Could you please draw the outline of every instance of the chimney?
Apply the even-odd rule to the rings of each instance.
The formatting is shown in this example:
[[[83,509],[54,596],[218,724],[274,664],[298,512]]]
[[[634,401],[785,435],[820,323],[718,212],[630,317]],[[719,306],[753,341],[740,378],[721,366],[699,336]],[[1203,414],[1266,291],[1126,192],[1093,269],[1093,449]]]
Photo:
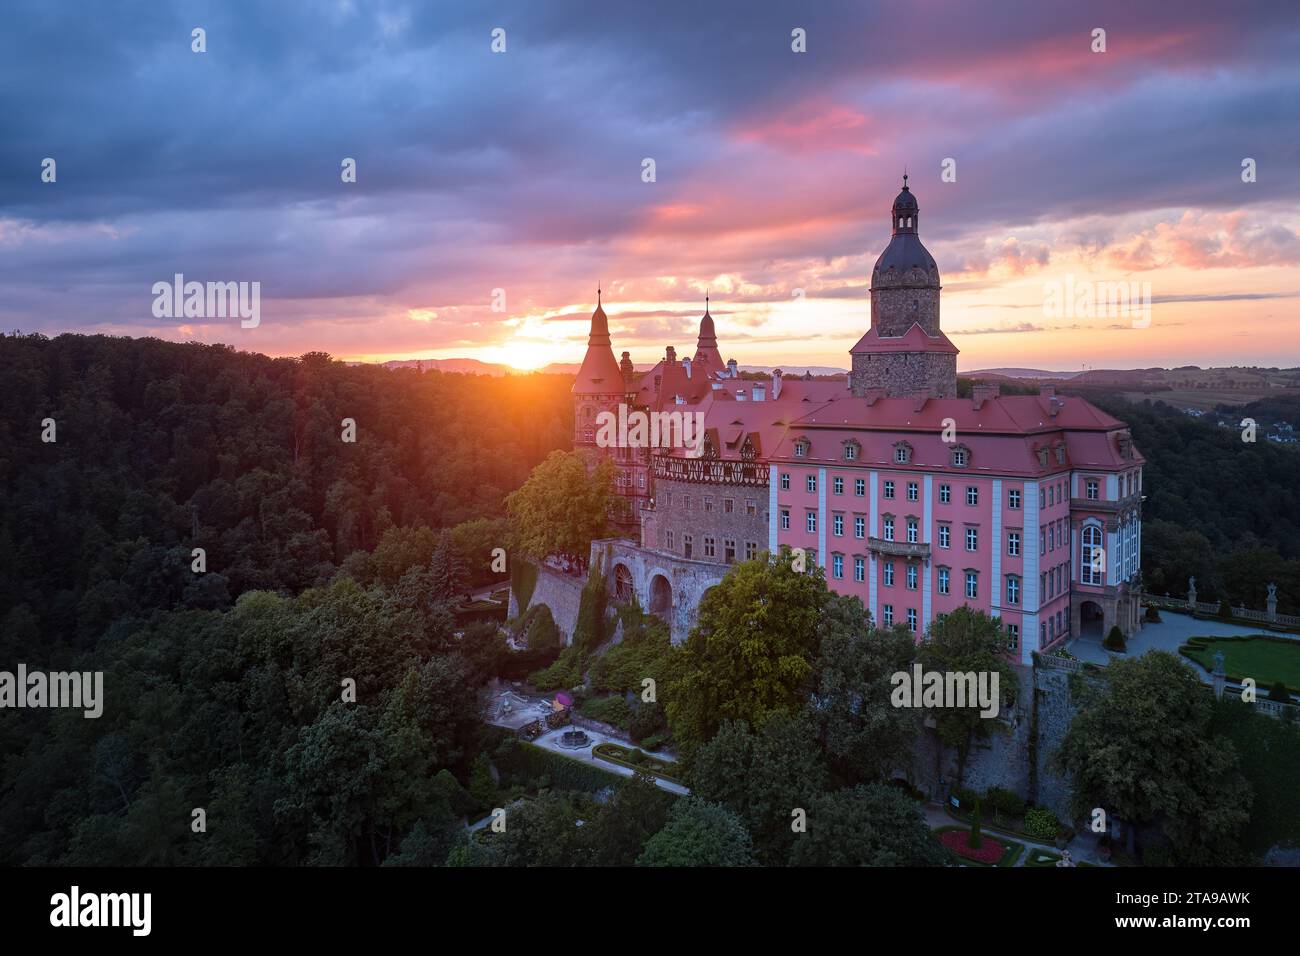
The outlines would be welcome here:
[[[675,348],[669,345],[666,349],[666,353],[665,358],[666,364],[675,364],[676,360],[676,355]]]
[[[690,379],[692,374],[692,361],[690,357],[684,357],[682,362],[685,372],[687,378]]]
[[[1055,385],[1042,385],[1040,388],[1040,397],[1051,399],[1055,396]]]
[[[986,401],[999,397],[1000,393],[1000,385],[996,383],[990,383],[976,382],[972,388],[972,406],[974,410],[978,411]]]
[[[729,377],[734,378],[738,378],[738,369],[736,359],[729,359],[727,362],[727,366]]]
[[[635,376],[634,366],[630,359],[630,352],[624,351],[621,356],[620,369],[624,378],[625,384],[630,387]]]
[[[780,398],[782,387],[782,370],[778,368],[772,372],[772,397],[774,401]]]

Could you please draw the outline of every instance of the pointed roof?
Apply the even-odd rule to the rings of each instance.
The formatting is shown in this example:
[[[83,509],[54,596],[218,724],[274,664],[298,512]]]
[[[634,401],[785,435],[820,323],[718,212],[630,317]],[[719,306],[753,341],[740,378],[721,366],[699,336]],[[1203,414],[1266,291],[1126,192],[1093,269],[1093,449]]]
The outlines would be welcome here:
[[[623,372],[612,351],[607,318],[600,300],[602,296],[598,288],[598,304],[592,316],[587,350],[572,389],[574,394],[616,394],[625,391]]]
[[[869,328],[849,352],[853,354],[893,352],[934,352],[956,354],[960,351],[941,330],[937,336],[930,336],[921,328],[920,324],[914,322],[902,336],[881,336],[874,325]]]
[[[697,362],[706,361],[712,371],[722,370],[725,366],[718,349],[714,323],[709,311],[708,302],[708,297],[706,293],[706,310],[700,321],[700,329],[697,344],[697,348],[693,361]]]

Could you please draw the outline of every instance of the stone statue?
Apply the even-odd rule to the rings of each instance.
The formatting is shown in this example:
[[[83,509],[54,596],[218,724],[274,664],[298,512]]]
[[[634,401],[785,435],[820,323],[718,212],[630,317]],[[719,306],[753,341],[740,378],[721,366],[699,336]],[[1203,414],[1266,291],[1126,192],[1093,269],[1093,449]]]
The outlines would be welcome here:
[[[1277,587],[1275,583],[1269,583],[1267,590],[1267,600],[1270,602],[1276,602]]]

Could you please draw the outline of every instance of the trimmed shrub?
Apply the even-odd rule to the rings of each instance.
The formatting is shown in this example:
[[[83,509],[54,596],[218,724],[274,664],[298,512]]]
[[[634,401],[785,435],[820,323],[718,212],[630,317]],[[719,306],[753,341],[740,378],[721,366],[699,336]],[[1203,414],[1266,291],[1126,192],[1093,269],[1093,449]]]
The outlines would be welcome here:
[[[1231,618],[1233,615],[1232,609],[1227,599],[1225,598],[1221,600],[1218,611],[1218,616],[1226,618]]]
[[[511,560],[510,575],[511,589],[516,599],[517,611],[521,616],[527,610],[536,586],[538,571],[537,567],[528,561],[521,559]]]
[[[1284,681],[1278,681],[1273,683],[1269,691],[1267,700],[1285,703],[1292,703],[1292,697]]]
[[[1109,650],[1122,653],[1126,650],[1126,643],[1123,633],[1117,625],[1111,628],[1102,645]]]
[[[665,736],[658,734],[653,734],[640,741],[643,748],[648,751],[654,751],[659,749],[665,742]]]
[[[1162,620],[1159,612],[1155,606],[1148,606],[1145,611],[1144,615],[1145,621],[1152,623],[1158,623]]]
[[[517,783],[528,785],[545,778],[546,784],[560,790],[572,790],[594,793],[606,787],[621,787],[627,779],[619,775],[522,741],[514,740],[506,755],[496,761],[502,785],[507,786]]]
[[[563,644],[563,640],[550,609],[547,605],[541,604],[529,613],[529,619],[527,629],[527,644],[530,650],[546,650],[554,648],[560,648]]]
[[[624,699],[618,696],[592,698],[579,708],[583,716],[619,727],[626,727],[631,715],[630,709]]]
[[[629,733],[633,741],[640,743],[647,737],[660,734],[667,729],[666,717],[663,710],[658,703],[643,703],[631,712],[628,727]]]
[[[1034,807],[1026,812],[1024,818],[1024,830],[1031,837],[1042,842],[1050,842],[1055,840],[1061,831],[1060,823],[1051,811],[1044,808]]]
[[[1026,809],[1025,800],[1012,791],[998,787],[990,787],[987,791],[984,798],[987,805],[992,811],[995,823],[1000,817],[1011,819],[1022,817]]]

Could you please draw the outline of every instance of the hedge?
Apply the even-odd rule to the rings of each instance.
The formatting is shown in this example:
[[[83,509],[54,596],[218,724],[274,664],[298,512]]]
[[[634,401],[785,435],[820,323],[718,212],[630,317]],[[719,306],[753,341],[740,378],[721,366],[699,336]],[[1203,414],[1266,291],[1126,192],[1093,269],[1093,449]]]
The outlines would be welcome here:
[[[628,779],[617,774],[523,741],[516,741],[505,756],[496,758],[495,764],[502,778],[500,782],[503,786],[516,783],[527,784],[543,776],[548,776],[554,789],[580,791],[593,793],[608,787],[620,787]]]
[[[522,616],[527,609],[534,592],[538,576],[538,570],[536,566],[524,559],[517,559],[511,562],[510,576],[511,588],[516,600],[517,614]]]

